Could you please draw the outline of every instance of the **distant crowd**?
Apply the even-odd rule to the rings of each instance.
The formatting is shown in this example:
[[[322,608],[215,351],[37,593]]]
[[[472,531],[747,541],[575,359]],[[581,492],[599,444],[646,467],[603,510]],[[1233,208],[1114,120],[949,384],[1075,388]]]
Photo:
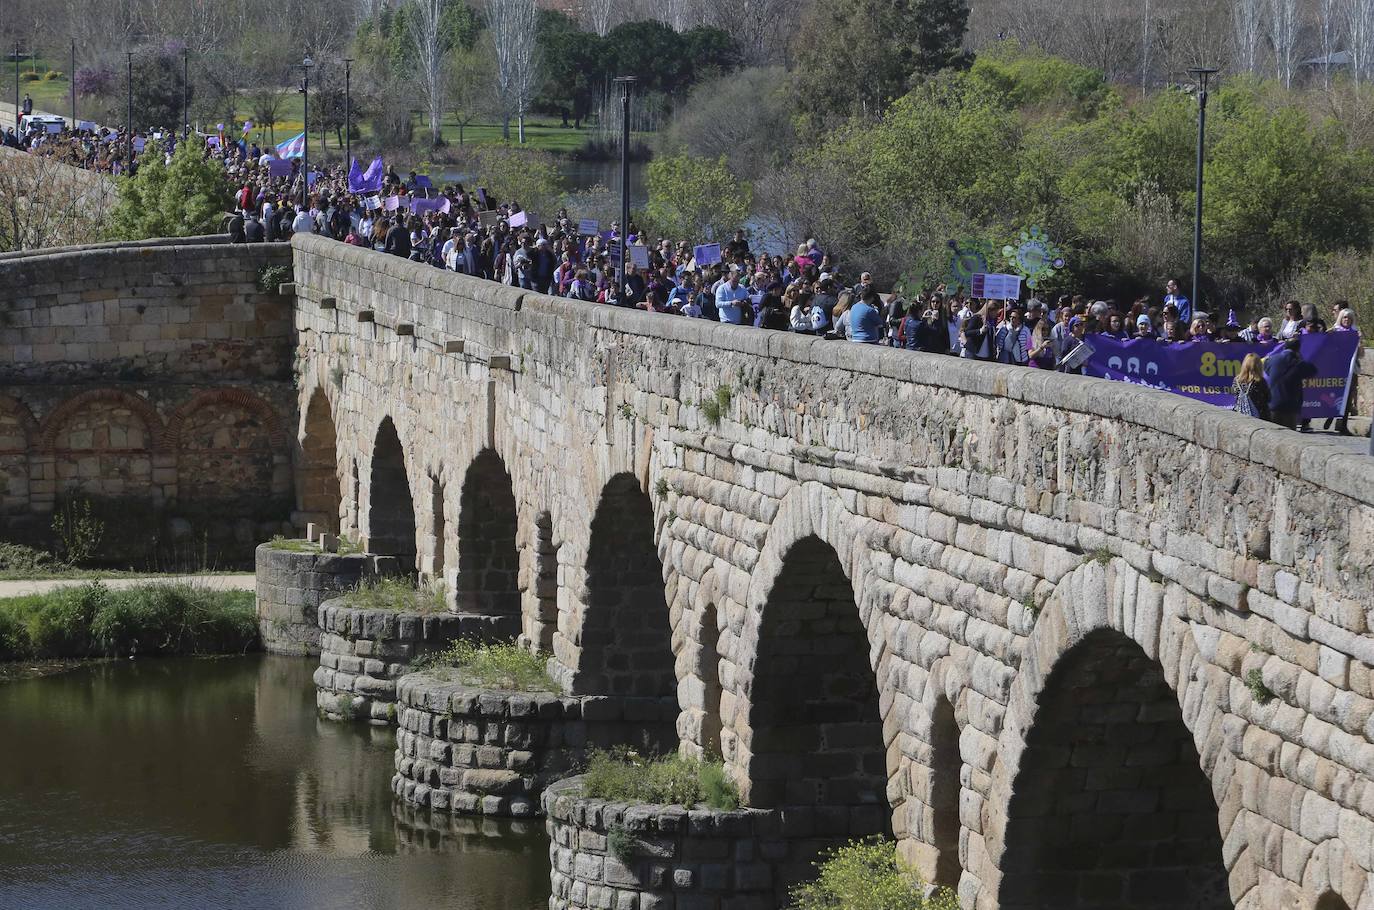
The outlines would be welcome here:
[[[697,262],[698,247],[685,240],[650,240],[633,223],[589,230],[565,210],[542,222],[513,200],[498,201],[482,189],[456,184],[436,188],[423,176],[387,170],[377,185],[360,192],[342,168],[315,169],[304,178],[297,158],[288,163],[249,139],[194,135],[207,159],[219,160],[236,188],[227,222],[232,242],[272,242],[306,231],[468,275],[559,296],[662,313],[1049,370],[1081,371],[1075,350],[1093,335],[1177,345],[1194,341],[1284,343],[1270,358],[1247,357],[1234,389],[1237,410],[1300,429],[1301,383],[1312,367],[1302,361],[1296,338],[1313,332],[1357,332],[1352,310],[1341,300],[1331,304],[1329,321],[1314,304],[1287,303],[1280,318],[1261,316],[1245,323],[1196,310],[1173,279],[1158,297],[1140,297],[1127,304],[1066,294],[1050,300],[998,301],[969,298],[962,288],[940,285],[912,295],[880,294],[868,272],[849,273],[812,239],[798,245],[789,257],[754,251],[744,231],[710,248],[710,261]],[[132,144],[106,129],[6,132],[5,143],[79,166],[116,174],[131,172],[151,154],[170,158],[180,139],[169,131],[134,137]],[[623,280],[617,280],[621,241],[626,239],[628,263]],[[302,178],[310,185],[305,204],[298,203]],[[1336,431],[1348,432],[1343,417]]]

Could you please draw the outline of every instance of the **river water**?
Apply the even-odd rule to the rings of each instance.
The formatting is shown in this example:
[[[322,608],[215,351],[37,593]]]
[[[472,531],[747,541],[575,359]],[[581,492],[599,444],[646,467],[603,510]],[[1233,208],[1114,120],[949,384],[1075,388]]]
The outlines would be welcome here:
[[[54,676],[0,684],[0,910],[105,908],[359,910],[430,907],[452,910],[532,910],[548,905],[547,839],[539,825],[464,820],[437,831],[394,808],[389,788],[395,737],[390,729],[330,723],[316,718],[311,660],[257,655],[218,659],[173,659],[101,664]]]

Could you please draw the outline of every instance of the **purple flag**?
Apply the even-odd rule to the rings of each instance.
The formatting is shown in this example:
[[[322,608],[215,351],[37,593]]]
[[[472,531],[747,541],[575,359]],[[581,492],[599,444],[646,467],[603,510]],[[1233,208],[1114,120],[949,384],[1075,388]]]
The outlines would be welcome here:
[[[277,158],[273,158],[268,160],[269,175],[272,177],[287,177],[292,174],[293,168],[291,161]]]
[[[350,192],[357,193],[380,192],[382,188],[384,172],[383,159],[379,156],[372,161],[367,170],[363,171],[357,159],[352,160],[348,176],[348,186]]]

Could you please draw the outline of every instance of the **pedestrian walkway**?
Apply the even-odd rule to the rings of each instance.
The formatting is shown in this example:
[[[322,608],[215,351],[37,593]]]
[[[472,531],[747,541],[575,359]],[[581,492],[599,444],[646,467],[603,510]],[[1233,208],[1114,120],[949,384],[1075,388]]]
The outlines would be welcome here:
[[[113,589],[123,589],[150,584],[188,584],[216,591],[255,590],[255,575],[250,573],[236,574],[194,575],[156,575],[137,577],[100,578],[102,584]],[[64,578],[0,581],[0,599],[5,598],[47,593],[60,588],[85,584],[92,580],[88,578],[68,579]]]

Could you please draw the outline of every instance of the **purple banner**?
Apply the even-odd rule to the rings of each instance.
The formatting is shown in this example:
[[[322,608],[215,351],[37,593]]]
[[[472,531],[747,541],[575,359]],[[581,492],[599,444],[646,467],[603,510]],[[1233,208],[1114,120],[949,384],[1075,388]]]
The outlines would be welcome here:
[[[1084,374],[1156,388],[1228,408],[1234,404],[1233,383],[1246,354],[1254,353],[1263,358],[1280,347],[1277,343],[1248,344],[1242,343],[1186,342],[1169,344],[1147,340],[1119,340],[1103,335],[1091,335],[1086,340],[1094,350],[1084,367]],[[1301,336],[1301,354],[1317,368],[1317,374],[1303,382],[1302,418],[1343,416],[1351,371],[1361,340],[1358,332],[1329,332]]]

